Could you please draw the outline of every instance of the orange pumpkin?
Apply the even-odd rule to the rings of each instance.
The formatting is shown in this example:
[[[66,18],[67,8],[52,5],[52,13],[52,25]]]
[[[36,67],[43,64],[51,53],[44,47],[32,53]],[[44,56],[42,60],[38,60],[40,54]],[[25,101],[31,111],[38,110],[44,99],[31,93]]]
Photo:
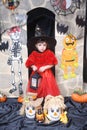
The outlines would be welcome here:
[[[19,96],[17,100],[19,103],[22,103],[24,98],[22,97],[24,96]]]
[[[4,95],[0,97],[0,102],[5,102],[7,99],[6,95]]]
[[[80,95],[81,94],[76,93],[72,93],[71,96],[72,99],[77,102],[83,103],[87,102],[87,93],[84,93]]]

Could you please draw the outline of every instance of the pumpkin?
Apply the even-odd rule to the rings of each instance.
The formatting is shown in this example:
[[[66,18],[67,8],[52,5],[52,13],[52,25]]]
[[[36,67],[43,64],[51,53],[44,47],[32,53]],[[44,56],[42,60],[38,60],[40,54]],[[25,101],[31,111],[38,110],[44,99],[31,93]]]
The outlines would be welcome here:
[[[71,98],[75,101],[80,103],[84,103],[87,102],[87,93],[86,93],[82,91],[76,91],[71,94]]]
[[[7,99],[6,95],[2,95],[1,97],[0,95],[0,102],[5,102]]]
[[[22,103],[24,99],[23,96],[19,96],[17,100],[19,103]]]

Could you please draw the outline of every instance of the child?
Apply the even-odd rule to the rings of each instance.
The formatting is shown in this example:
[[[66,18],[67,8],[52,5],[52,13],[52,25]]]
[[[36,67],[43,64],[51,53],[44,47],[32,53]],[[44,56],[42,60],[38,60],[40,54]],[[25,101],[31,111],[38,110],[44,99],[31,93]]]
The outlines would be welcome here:
[[[37,93],[37,96],[38,98],[43,97],[47,97],[45,96],[50,95],[55,96],[60,95],[60,92],[58,87],[53,73],[52,72],[51,68],[58,63],[56,58],[54,54],[51,50],[48,49],[48,44],[49,44],[47,40],[47,39],[42,38],[42,39],[40,38],[39,40],[39,37],[37,37],[33,44],[34,44],[35,48],[35,49],[29,56],[25,64],[27,68],[31,67],[32,68],[32,72],[31,75],[35,73],[37,71],[39,73],[42,78],[41,79],[41,83],[40,81],[39,86],[37,90],[32,89],[31,87],[30,89],[30,80],[28,84],[27,92],[30,92]]]

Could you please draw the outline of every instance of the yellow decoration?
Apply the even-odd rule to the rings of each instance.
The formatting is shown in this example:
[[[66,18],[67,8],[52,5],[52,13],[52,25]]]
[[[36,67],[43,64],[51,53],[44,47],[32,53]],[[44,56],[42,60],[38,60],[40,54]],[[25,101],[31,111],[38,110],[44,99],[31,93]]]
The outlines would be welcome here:
[[[60,121],[65,124],[68,123],[67,112],[66,111],[64,112],[60,115]]]
[[[63,44],[64,47],[62,51],[61,60],[61,68],[63,69],[64,73],[64,79],[73,78],[77,77],[76,76],[76,75],[75,71],[78,66],[78,54],[76,49],[77,41],[75,37],[76,36],[74,36],[71,34],[67,35],[64,39]],[[69,73],[70,70],[70,75]]]
[[[25,97],[24,100],[25,103],[28,103],[29,101],[29,97]]]

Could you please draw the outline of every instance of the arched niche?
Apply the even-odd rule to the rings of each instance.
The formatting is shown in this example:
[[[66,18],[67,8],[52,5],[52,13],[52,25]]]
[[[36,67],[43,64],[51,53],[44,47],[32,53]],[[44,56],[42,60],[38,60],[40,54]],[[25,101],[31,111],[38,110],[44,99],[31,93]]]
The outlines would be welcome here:
[[[33,50],[31,49],[33,48],[29,48],[29,39],[30,39],[35,36],[35,29],[37,25],[39,25],[41,29],[42,31],[43,29],[43,33],[44,31],[46,35],[51,37],[55,38],[55,14],[51,11],[45,8],[39,7],[37,8],[36,8],[28,12],[27,13],[27,43],[28,55],[28,57]],[[55,53],[55,46],[52,46],[50,49]],[[55,73],[55,67],[52,68],[54,75]],[[29,70],[30,72],[31,74],[31,70]]]

